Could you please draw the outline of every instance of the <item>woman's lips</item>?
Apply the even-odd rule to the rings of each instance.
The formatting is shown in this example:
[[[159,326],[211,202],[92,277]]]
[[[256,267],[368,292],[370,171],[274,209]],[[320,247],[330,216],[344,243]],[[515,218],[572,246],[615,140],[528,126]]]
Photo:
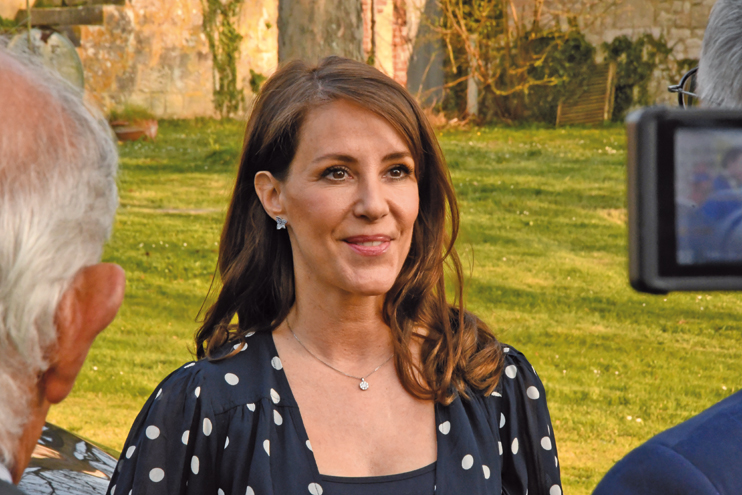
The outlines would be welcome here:
[[[391,239],[389,236],[381,235],[365,235],[363,236],[355,236],[344,239],[348,246],[356,252],[364,256],[376,256],[382,254],[387,251],[390,245]]]

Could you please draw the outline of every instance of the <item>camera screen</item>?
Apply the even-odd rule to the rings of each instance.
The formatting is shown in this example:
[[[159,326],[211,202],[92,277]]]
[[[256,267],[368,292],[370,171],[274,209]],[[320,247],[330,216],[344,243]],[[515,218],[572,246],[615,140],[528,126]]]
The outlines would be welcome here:
[[[674,151],[676,243],[676,261],[678,265],[692,265],[736,263],[742,260],[742,129],[724,129],[678,128],[675,133]]]

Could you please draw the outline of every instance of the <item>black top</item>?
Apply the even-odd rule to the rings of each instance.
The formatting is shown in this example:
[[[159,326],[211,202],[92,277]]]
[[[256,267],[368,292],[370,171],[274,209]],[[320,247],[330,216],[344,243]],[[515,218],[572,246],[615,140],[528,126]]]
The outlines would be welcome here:
[[[0,495],[25,495],[25,493],[23,492],[14,485],[3,480],[0,480]]]
[[[298,407],[293,397],[270,333],[262,332],[248,336],[247,343],[234,357],[214,362],[204,360],[188,363],[168,376],[155,390],[134,422],[109,488],[108,494],[134,494],[280,495],[289,494],[332,495],[317,467]],[[436,404],[437,454],[434,489],[436,494],[505,494],[561,495],[560,478],[557,455],[543,387],[534,370],[522,354],[505,346],[505,369],[495,392],[488,397],[469,390],[469,399],[457,398],[448,406]]]
[[[435,472],[436,462],[422,468],[412,471],[395,475],[368,477],[341,477],[321,475],[321,484],[325,493],[336,495],[376,495],[383,494],[406,495],[433,495],[435,491]]]

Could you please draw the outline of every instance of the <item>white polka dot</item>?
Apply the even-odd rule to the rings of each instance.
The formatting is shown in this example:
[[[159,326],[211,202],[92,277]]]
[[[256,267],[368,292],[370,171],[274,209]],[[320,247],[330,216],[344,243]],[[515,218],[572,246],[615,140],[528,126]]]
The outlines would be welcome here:
[[[462,458],[461,465],[464,470],[468,470],[473,466],[474,460],[472,455],[468,454]]]
[[[157,483],[163,480],[165,474],[163,469],[159,468],[155,468],[150,471],[149,476],[151,480],[152,481]]]
[[[194,393],[197,398],[200,396],[201,388],[202,387],[197,387],[194,392]]]
[[[527,395],[530,399],[535,400],[539,398],[540,396],[538,389],[534,386],[530,386],[527,390]]]
[[[497,397],[502,397],[502,396],[499,392],[495,391],[493,391],[491,395]]]
[[[274,410],[274,415],[273,413],[274,419],[274,421],[276,425],[280,425],[284,422],[283,421],[282,417],[278,411]]]
[[[225,492],[220,488],[219,488],[217,493],[219,494],[217,495],[225,495]]]
[[[517,438],[515,438],[512,442],[511,446],[511,450],[513,454],[517,454],[519,449],[519,443]]]
[[[246,490],[246,491],[245,495],[255,495],[254,491],[249,485]]]
[[[111,489],[111,490],[110,494],[113,495],[115,494],[116,485],[114,485]]]
[[[263,447],[267,454],[270,456],[270,441],[266,439],[263,443]]]
[[[239,379],[236,374],[231,373],[227,373],[224,377],[225,381],[230,385],[234,386],[238,384],[239,383]]]
[[[203,423],[203,431],[206,436],[209,436],[211,433],[213,428],[212,423],[209,418],[204,418]]]
[[[451,426],[450,422],[449,421],[445,421],[445,422],[440,424],[438,428],[441,433],[445,435],[446,435],[450,432]]]
[[[280,396],[275,390],[271,388],[270,390],[270,394],[271,398],[274,403],[274,404],[278,404],[280,401]]]
[[[190,431],[188,430],[187,430],[183,432],[182,437],[181,439],[183,444],[186,445],[188,444]]]
[[[191,469],[193,473],[197,475],[199,473],[200,463],[198,457],[194,455],[191,460]]]
[[[146,435],[149,439],[153,440],[159,437],[160,433],[160,432],[159,428],[153,425],[151,425],[147,427],[146,431]]]
[[[247,338],[251,337],[256,333],[253,331],[249,332],[246,335]]]
[[[555,455],[554,460],[555,458],[555,467],[558,467],[559,466],[558,459]]]
[[[159,389],[158,393],[157,394],[155,399],[158,399],[162,394],[162,389]]]
[[[502,455],[503,455],[504,450],[503,449],[502,443],[499,441],[498,440],[499,454]]]
[[[134,453],[136,449],[136,446],[131,446],[127,449],[126,454],[126,458],[129,459],[131,458]]]
[[[515,365],[510,365],[505,368],[505,372],[506,376],[512,379],[514,379],[517,374],[517,369]]]
[[[316,483],[311,483],[308,485],[308,489],[311,495],[322,495],[323,491],[322,487],[318,484]]]
[[[227,448],[230,442],[229,439],[229,437],[226,437],[224,448],[225,449]]]
[[[551,450],[552,446],[551,439],[547,436],[546,436],[541,439],[541,445],[544,450]]]
[[[311,451],[313,451],[311,444],[309,440],[307,440],[306,443],[307,448]]]
[[[490,477],[490,470],[488,466],[486,465],[484,465],[482,466],[485,479],[489,479]]]
[[[503,413],[501,413],[500,418],[499,428],[501,428],[505,425],[506,421],[505,417]]]
[[[560,487],[556,484],[552,486],[549,491],[549,495],[562,495],[562,491]]]
[[[509,347],[505,347],[503,350],[503,352],[507,353],[511,350],[510,349]]]
[[[196,363],[194,362],[187,364],[184,366],[183,365],[183,369],[189,368],[193,366],[195,366]]]
[[[245,406],[252,412],[254,412],[256,408],[255,404],[253,403],[249,403]]]
[[[243,344],[238,343],[233,346],[234,351],[239,349],[241,353],[242,352],[246,350],[248,346],[247,343],[243,343]]]
[[[271,364],[276,370],[281,370],[282,368],[282,363],[279,357],[277,356],[273,358],[272,357]]]

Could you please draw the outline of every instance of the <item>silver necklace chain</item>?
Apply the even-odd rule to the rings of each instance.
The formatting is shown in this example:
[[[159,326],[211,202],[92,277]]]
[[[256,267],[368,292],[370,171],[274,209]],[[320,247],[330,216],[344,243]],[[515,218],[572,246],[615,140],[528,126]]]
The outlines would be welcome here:
[[[287,318],[286,320],[287,326],[296,340],[302,347],[305,351],[318,361],[333,370],[347,377],[360,380],[359,388],[364,391],[368,389],[370,384],[365,380],[377,371],[393,358],[393,354],[389,356],[386,360],[369,373],[360,377],[349,374],[336,368],[322,359],[312,352],[305,346],[294,332]]]

